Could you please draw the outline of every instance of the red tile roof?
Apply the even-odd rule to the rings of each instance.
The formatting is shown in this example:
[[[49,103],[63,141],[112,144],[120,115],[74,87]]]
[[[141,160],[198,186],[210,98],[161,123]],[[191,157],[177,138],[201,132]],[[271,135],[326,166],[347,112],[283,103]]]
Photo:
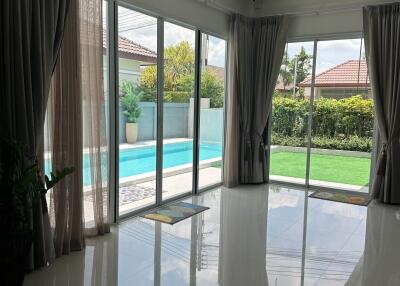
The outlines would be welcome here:
[[[369,86],[369,80],[367,72],[367,65],[365,60],[349,60],[325,71],[319,74],[315,78],[315,87],[364,87]],[[298,85],[302,87],[307,87],[311,86],[311,75],[303,81]]]
[[[156,63],[157,61],[157,54],[153,51],[130,40],[124,37],[120,36],[118,37],[119,47],[119,55],[120,57],[139,61],[150,63]],[[107,38],[104,32],[103,37],[103,48],[106,49],[107,44],[106,40]]]

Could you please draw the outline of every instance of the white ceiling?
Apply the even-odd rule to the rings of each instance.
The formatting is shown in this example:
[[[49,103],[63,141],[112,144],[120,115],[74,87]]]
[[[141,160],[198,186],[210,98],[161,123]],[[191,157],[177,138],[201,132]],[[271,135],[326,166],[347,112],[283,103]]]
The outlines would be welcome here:
[[[227,12],[231,11],[249,16],[257,16],[255,17],[281,14],[296,14],[303,13],[324,12],[336,10],[360,9],[362,6],[376,4],[393,2],[395,0],[197,0],[205,3],[211,6],[217,7]]]

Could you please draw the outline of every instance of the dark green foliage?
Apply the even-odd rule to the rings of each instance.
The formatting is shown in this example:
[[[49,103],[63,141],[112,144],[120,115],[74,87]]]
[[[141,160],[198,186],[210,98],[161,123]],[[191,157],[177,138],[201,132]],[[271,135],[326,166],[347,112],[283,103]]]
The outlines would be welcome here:
[[[213,108],[221,108],[223,107],[224,97],[224,85],[222,81],[217,79],[215,75],[210,72],[206,71],[204,71],[201,76],[201,98],[210,98],[210,107]]]
[[[374,116],[373,111],[373,102],[369,99],[364,99],[360,96],[354,96],[349,98],[339,100],[323,98],[314,101],[314,111],[312,121],[312,127],[313,143],[319,148],[337,149],[361,151],[371,151],[371,140],[373,129]],[[310,106],[309,101],[303,100],[295,100],[279,96],[273,98],[272,122],[275,142],[282,142],[281,145],[294,146],[303,146],[302,143],[307,136],[308,124],[308,118]]]
[[[366,137],[350,136],[348,137],[312,137],[312,148],[330,149],[337,150],[359,151],[364,152],[371,152],[372,148],[372,137]],[[297,137],[293,136],[283,136],[274,132],[271,136],[271,145],[291,146],[298,147],[307,147],[307,142],[306,138]]]
[[[187,103],[194,93],[194,82],[195,52],[188,42],[184,41],[177,44],[167,47],[164,52],[165,56],[164,75],[164,102]],[[224,99],[224,82],[217,77],[214,73],[204,68],[201,75],[201,87],[200,89],[202,98],[210,98],[210,108],[222,108]],[[144,69],[141,75],[138,89],[143,91],[141,101],[150,102],[156,102],[156,98],[157,70],[155,66],[149,66]]]
[[[288,57],[287,50],[285,53],[280,70],[280,75],[283,81],[284,86],[288,86],[294,83],[294,76],[296,73],[296,85],[302,81],[311,74],[312,62],[312,55],[307,54],[304,47],[302,46],[299,53],[292,58]]]
[[[290,60],[289,65],[288,63],[290,73],[293,75],[295,74],[295,68],[296,70],[296,82],[298,83],[302,81],[308,76],[311,74],[312,62],[312,55],[307,54],[304,47],[302,46],[300,51],[299,54],[295,55],[293,59]],[[297,63],[297,70],[296,67],[296,61]]]
[[[210,98],[210,108],[222,108],[224,99],[224,85],[223,81],[219,80],[214,74],[206,70],[201,73],[201,85],[200,90],[201,94],[201,98]],[[165,102],[189,102],[189,98],[193,97],[194,91],[194,74],[188,74],[180,77],[176,84],[176,91],[164,91],[164,98]],[[188,96],[186,101],[182,101],[182,95],[177,92],[186,92]]]
[[[125,81],[127,80],[123,81],[121,90],[122,90],[121,104],[123,111],[124,109],[123,113],[126,117],[127,122],[130,123],[136,123],[141,113],[141,110],[139,106],[139,101],[140,103],[141,98],[144,94],[143,90],[140,89],[136,87],[135,86],[132,81]]]
[[[183,91],[164,91],[164,102],[171,103],[189,103],[191,97],[193,97],[193,95],[191,92]]]
[[[143,86],[137,86],[136,88],[140,93],[141,91],[141,96],[140,101],[143,102],[156,102],[157,94],[157,90],[152,88],[148,88]]]
[[[50,174],[50,177],[41,175],[40,168],[38,164],[34,158],[30,156],[26,146],[19,143],[10,143],[1,141],[0,166],[0,233],[16,234],[25,232],[29,230],[29,211],[33,203],[37,202],[44,195],[61,180],[66,176],[74,171],[74,168],[67,168]]]

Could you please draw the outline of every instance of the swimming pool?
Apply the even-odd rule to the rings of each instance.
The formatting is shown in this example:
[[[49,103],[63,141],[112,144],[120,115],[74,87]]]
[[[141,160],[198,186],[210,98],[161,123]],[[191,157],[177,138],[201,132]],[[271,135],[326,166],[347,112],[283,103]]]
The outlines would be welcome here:
[[[135,147],[134,148],[120,149],[119,156],[119,179],[156,171],[156,147],[154,144],[153,146]],[[191,140],[187,142],[171,143],[163,144],[163,168],[169,168],[192,163],[193,161],[193,144]],[[222,157],[222,148],[221,144],[202,142],[200,144],[200,152],[199,157],[200,161],[205,160],[218,158]],[[84,155],[83,162],[83,177],[84,185],[90,185],[90,178],[89,159],[87,155]],[[50,167],[50,160],[46,160],[46,173],[49,173]]]

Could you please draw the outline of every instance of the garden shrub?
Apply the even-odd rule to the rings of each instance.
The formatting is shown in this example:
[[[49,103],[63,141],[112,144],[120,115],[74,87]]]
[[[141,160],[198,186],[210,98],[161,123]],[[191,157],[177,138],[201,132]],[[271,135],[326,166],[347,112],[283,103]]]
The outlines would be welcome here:
[[[372,137],[366,137],[350,136],[345,138],[337,137],[312,137],[312,147],[315,148],[327,149],[342,150],[356,151],[365,152],[371,152],[372,148]],[[306,137],[283,136],[276,133],[272,133],[271,138],[271,145],[291,146],[296,147],[307,147],[307,141]]]
[[[372,100],[363,98],[359,95],[339,100],[324,98],[314,100],[314,115],[312,121],[313,147],[320,148],[365,151],[371,151],[371,140],[373,128],[374,117]],[[291,146],[304,146],[305,138],[307,137],[308,123],[308,118],[310,105],[308,100],[301,100],[284,97],[276,97],[273,99],[272,122],[272,129],[274,133],[272,137],[272,144]]]
[[[191,92],[181,91],[164,91],[164,102],[183,103],[189,103],[191,97],[193,97],[193,95]]]

